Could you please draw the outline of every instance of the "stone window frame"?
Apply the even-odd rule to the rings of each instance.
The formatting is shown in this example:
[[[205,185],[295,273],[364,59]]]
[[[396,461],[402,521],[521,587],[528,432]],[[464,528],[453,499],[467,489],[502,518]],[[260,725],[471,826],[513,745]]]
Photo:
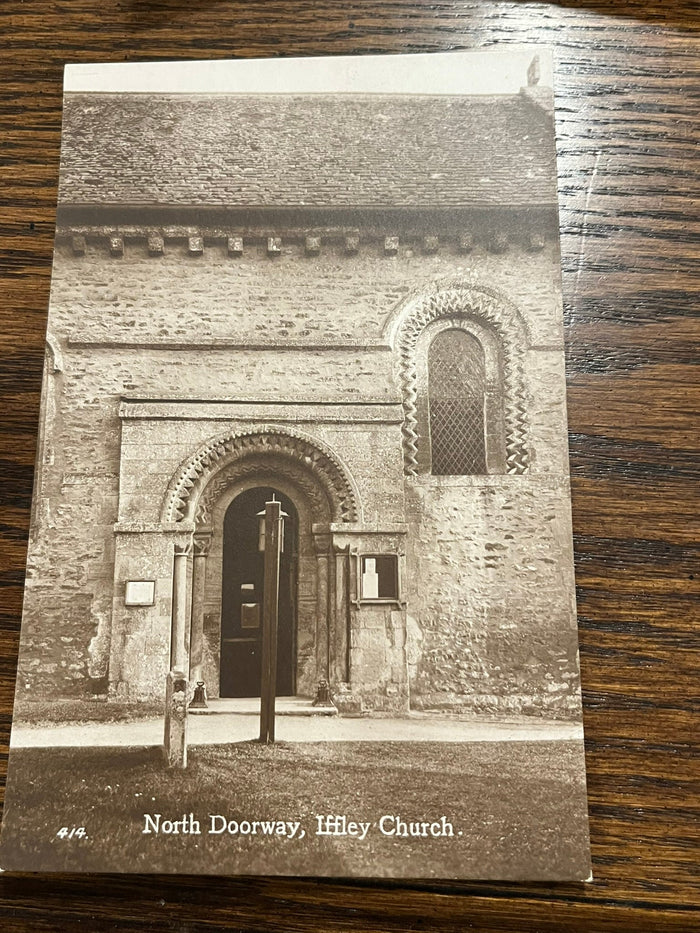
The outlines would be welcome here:
[[[450,330],[462,330],[478,341],[484,354],[486,382],[484,420],[484,434],[486,474],[477,473],[464,475],[506,474],[505,424],[503,406],[503,374],[502,349],[497,335],[487,327],[472,319],[454,316],[447,316],[433,321],[422,330],[416,342],[416,416],[418,440],[416,453],[417,473],[432,475],[432,446],[430,430],[429,371],[429,350],[435,338],[440,334]]]
[[[404,417],[402,428],[402,443],[404,455],[404,473],[407,478],[421,476],[418,463],[418,452],[421,440],[418,431],[417,404],[417,344],[423,330],[434,321],[446,319],[476,321],[494,334],[499,343],[501,355],[505,457],[504,475],[524,475],[530,470],[528,411],[531,404],[524,375],[525,356],[531,341],[529,331],[516,304],[498,289],[458,276],[432,282],[412,291],[398,305],[388,319],[386,329],[394,354],[397,381],[401,395]]]

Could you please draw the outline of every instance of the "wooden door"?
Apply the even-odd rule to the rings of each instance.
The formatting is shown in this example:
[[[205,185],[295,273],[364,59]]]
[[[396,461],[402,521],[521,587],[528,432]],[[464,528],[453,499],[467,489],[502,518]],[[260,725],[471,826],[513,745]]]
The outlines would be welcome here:
[[[295,620],[297,515],[290,499],[269,487],[260,487],[242,493],[231,503],[224,518],[223,549],[220,697],[260,697],[261,684],[262,607],[264,554],[259,550],[259,514],[274,493],[286,514],[284,536],[284,549],[281,557],[279,602],[277,696],[294,695],[296,666]]]

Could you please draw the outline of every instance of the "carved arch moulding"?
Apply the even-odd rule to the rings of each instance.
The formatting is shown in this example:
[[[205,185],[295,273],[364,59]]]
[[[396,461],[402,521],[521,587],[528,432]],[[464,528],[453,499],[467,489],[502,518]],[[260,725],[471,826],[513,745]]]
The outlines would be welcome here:
[[[213,475],[201,492],[194,514],[196,528],[207,528],[211,525],[213,511],[220,500],[233,488],[242,482],[255,481],[255,485],[272,486],[284,480],[299,492],[308,505],[312,516],[312,521],[326,523],[331,521],[334,513],[333,505],[322,484],[299,464],[291,459],[258,455],[237,459]]]
[[[390,322],[404,409],[404,422],[402,428],[405,474],[411,476],[419,473],[418,448],[420,441],[418,413],[417,347],[422,332],[433,322],[471,320],[478,322],[495,334],[500,347],[502,366],[503,409],[506,459],[506,472],[510,474],[524,474],[528,468],[526,395],[523,374],[523,357],[527,339],[527,332],[521,316],[514,304],[496,291],[459,279],[433,283],[427,288],[413,293],[404,300]]]
[[[265,425],[256,429],[223,434],[209,440],[196,453],[181,464],[170,483],[164,501],[161,520],[166,523],[176,523],[194,519],[198,511],[200,521],[211,506],[209,494],[202,502],[203,512],[199,510],[200,498],[209,484],[223,471],[229,473],[234,463],[264,459],[268,474],[274,471],[274,463],[278,462],[283,473],[285,463],[292,467],[300,484],[304,475],[310,479],[305,485],[309,494],[314,483],[319,487],[329,504],[332,521],[343,523],[360,521],[360,501],[356,486],[337,455],[326,445],[299,432],[271,425]]]

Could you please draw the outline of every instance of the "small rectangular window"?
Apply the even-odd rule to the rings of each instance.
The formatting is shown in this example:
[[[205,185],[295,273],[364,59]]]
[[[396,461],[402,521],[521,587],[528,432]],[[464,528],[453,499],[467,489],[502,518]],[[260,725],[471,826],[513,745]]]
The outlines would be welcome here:
[[[366,555],[361,557],[361,599],[398,599],[398,562],[397,555],[385,555]]]

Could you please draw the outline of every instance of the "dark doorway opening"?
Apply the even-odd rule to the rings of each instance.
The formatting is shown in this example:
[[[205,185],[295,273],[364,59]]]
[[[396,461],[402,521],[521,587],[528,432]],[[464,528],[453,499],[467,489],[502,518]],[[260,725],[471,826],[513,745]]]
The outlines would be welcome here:
[[[296,619],[295,604],[297,561],[297,537],[298,519],[296,510],[290,499],[271,487],[259,487],[242,493],[230,504],[224,518],[223,541],[222,608],[220,678],[220,697],[258,697],[261,691],[262,619],[264,553],[259,550],[259,512],[264,510],[266,502],[274,495],[286,513],[283,551],[281,557],[277,654],[277,696],[293,696],[296,691]]]

